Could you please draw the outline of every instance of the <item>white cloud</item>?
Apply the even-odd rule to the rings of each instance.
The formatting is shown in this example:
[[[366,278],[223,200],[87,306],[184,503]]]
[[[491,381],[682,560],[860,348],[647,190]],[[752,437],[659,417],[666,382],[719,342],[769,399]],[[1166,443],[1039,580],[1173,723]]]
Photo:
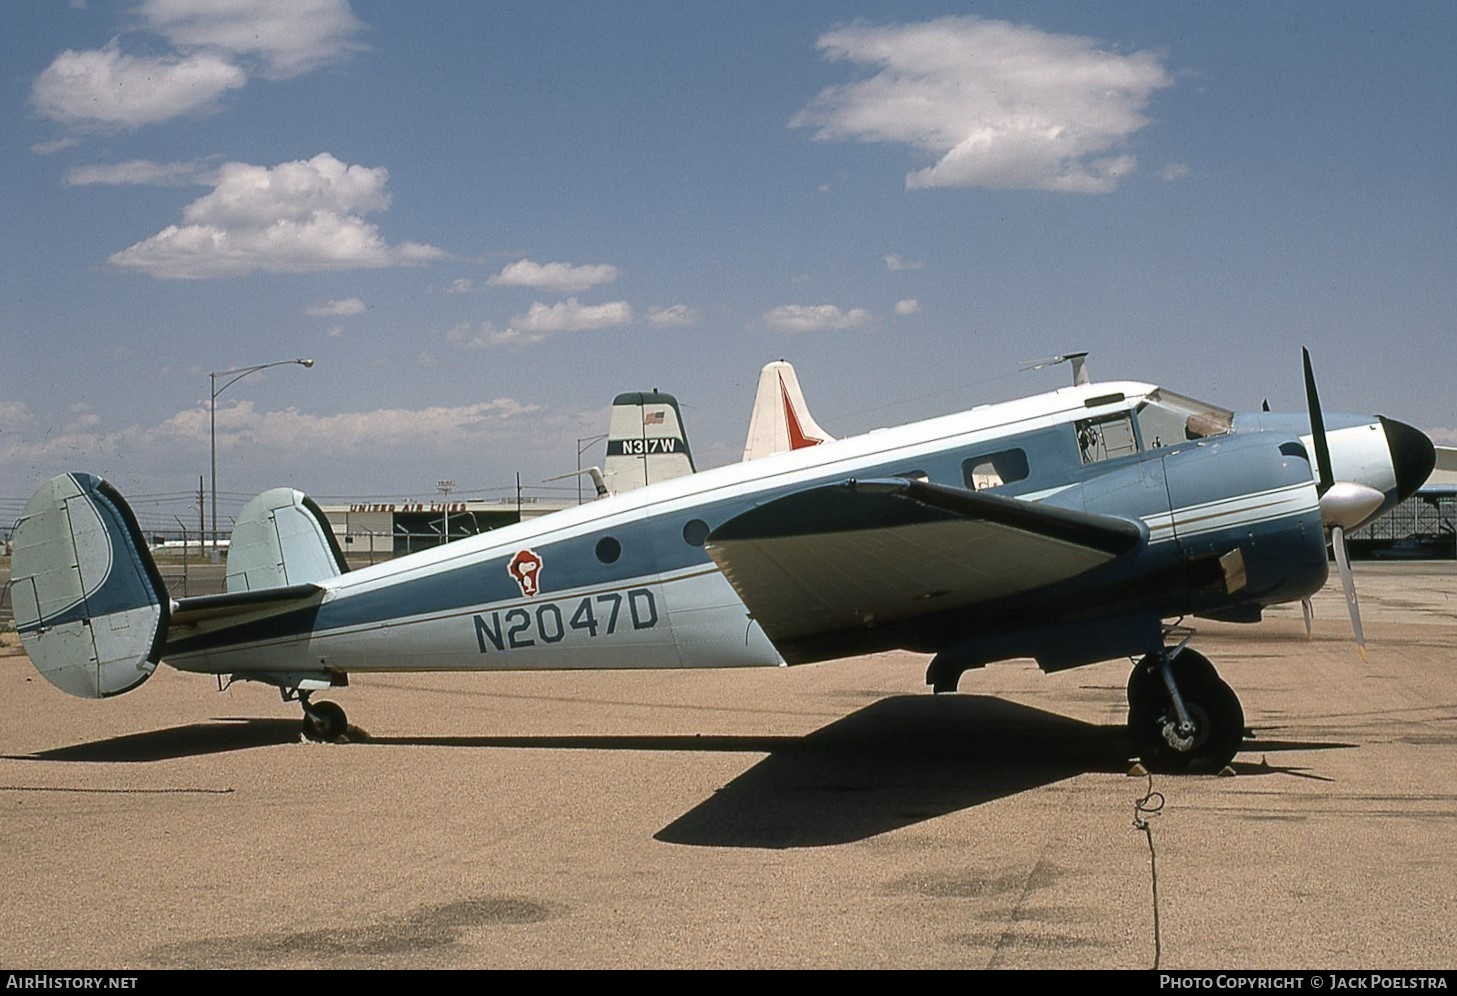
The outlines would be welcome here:
[[[387,169],[345,164],[326,152],[306,161],[287,162],[271,167],[229,162],[213,174],[214,190],[185,207],[182,225],[174,225],[109,257],[112,265],[135,269],[159,278],[199,279],[241,276],[256,270],[291,273],[422,264],[447,257],[447,253],[433,246],[410,242],[388,245],[374,224],[365,222],[362,215],[388,208]]]
[[[257,60],[262,74],[273,79],[295,76],[341,58],[362,47],[353,39],[363,26],[352,13],[346,0],[143,0],[139,13],[148,26],[181,50],[225,53],[231,56]]]
[[[507,265],[500,273],[490,277],[486,283],[493,286],[505,286],[528,287],[565,293],[578,293],[599,285],[615,282],[620,274],[616,267],[606,264],[593,264],[577,266],[564,262],[537,263],[528,259],[522,259]]]
[[[633,320],[633,310],[626,301],[610,302],[600,305],[581,305],[575,297],[553,305],[534,303],[525,315],[517,316],[507,328],[498,328],[488,320],[473,328],[467,324],[458,325],[447,333],[446,339],[456,346],[467,349],[534,345],[558,333],[587,331],[630,324]]]
[[[25,422],[30,422],[33,418],[31,410],[24,402],[0,400],[0,424],[9,425]]]
[[[892,272],[921,269],[925,266],[924,261],[905,259],[895,254],[889,254],[882,257],[888,270]]]
[[[526,332],[550,334],[561,332],[575,332],[629,324],[633,318],[632,307],[625,301],[608,302],[600,305],[582,305],[574,297],[552,305],[546,305],[539,302],[533,303],[526,314],[513,319],[513,324]]]
[[[110,164],[98,164],[73,167],[63,179],[66,184],[79,186],[88,185],[181,186],[204,183],[204,168],[195,162],[179,162],[161,163],[149,160],[131,160],[125,162]]]
[[[50,155],[78,144],[81,140],[73,135],[50,141],[33,143],[29,150],[38,155]]]
[[[894,309],[896,315],[903,316],[912,315],[918,313],[920,309],[919,302],[915,299],[903,299],[896,302]]]
[[[507,345],[522,345],[541,340],[544,336],[529,340],[512,328],[499,329],[492,323],[487,321],[474,328],[466,322],[458,325],[445,334],[447,341],[461,348],[468,349],[479,349]]]
[[[1171,162],[1167,164],[1160,170],[1158,175],[1160,179],[1166,182],[1171,182],[1186,178],[1190,175],[1190,168],[1187,164]]]
[[[446,293],[470,293],[477,289],[471,280],[467,278],[457,278],[450,283],[446,288]]]
[[[772,330],[792,333],[847,329],[866,326],[874,319],[866,309],[854,308],[845,311],[834,305],[824,304],[811,306],[805,305],[787,305],[774,308],[763,316],[761,324]]]
[[[441,452],[479,446],[482,440],[501,438],[523,423],[522,416],[538,411],[539,406],[505,398],[456,407],[396,408],[314,415],[291,408],[262,412],[249,400],[217,407],[216,439],[220,455],[242,446],[261,446],[275,454],[309,454],[311,460],[342,453],[377,456],[388,451],[412,452],[421,448]],[[23,465],[29,475],[37,465],[73,465],[78,459],[96,467],[116,459],[132,468],[161,466],[170,474],[181,456],[202,459],[208,451],[210,436],[209,409],[204,405],[177,413],[159,424],[105,430],[92,412],[79,412],[66,424],[26,433],[0,433],[0,465]]]
[[[128,55],[119,36],[100,49],[62,51],[33,83],[29,102],[39,116],[76,129],[134,128],[217,111],[219,97],[243,86],[254,73],[276,80],[296,76],[342,58],[361,47],[354,38],[363,27],[344,0],[142,0],[134,26],[164,39],[143,38],[135,47],[147,49],[149,55]],[[51,151],[47,146],[37,146],[36,152]]]
[[[1102,48],[1091,38],[1047,33],[1029,26],[966,16],[952,16],[918,24],[878,26],[858,23],[822,34],[817,45],[827,58],[845,60],[873,69],[871,77],[826,88],[789,123],[817,128],[814,138],[904,143],[935,160],[933,165],[906,175],[907,188],[949,186],[1098,193],[1111,191],[1137,165],[1133,156],[1116,151],[1149,121],[1143,112],[1154,92],[1174,82],[1155,54],[1146,51],[1122,54]]]
[[[337,317],[350,316],[364,313],[367,309],[365,303],[356,296],[344,299],[333,299],[316,302],[305,309],[306,314],[313,317]]]
[[[698,320],[698,312],[694,309],[682,304],[677,304],[672,306],[657,308],[650,308],[647,313],[647,319],[651,325],[661,327],[675,327],[692,325]]]
[[[242,87],[247,79],[243,70],[224,59],[204,53],[183,57],[140,58],[122,54],[114,41],[103,49],[86,51],[65,50],[36,78],[30,102],[40,116],[67,126],[137,127],[164,122],[183,115],[208,113],[216,109],[216,101],[224,92]]]

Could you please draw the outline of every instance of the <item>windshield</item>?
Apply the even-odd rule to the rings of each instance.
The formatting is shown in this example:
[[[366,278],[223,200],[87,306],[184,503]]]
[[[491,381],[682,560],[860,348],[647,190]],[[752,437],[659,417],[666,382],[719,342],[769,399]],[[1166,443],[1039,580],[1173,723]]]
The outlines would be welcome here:
[[[1233,413],[1228,410],[1157,388],[1137,410],[1137,419],[1144,447],[1149,449],[1228,433],[1232,427]]]

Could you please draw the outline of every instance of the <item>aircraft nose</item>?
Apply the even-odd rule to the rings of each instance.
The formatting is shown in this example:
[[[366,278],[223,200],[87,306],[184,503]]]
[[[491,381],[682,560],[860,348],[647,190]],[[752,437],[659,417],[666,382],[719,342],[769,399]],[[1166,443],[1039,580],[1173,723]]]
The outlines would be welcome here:
[[[1434,444],[1425,434],[1410,425],[1391,419],[1380,417],[1386,435],[1399,496],[1402,501],[1411,496],[1428,480],[1435,466],[1436,456]]]

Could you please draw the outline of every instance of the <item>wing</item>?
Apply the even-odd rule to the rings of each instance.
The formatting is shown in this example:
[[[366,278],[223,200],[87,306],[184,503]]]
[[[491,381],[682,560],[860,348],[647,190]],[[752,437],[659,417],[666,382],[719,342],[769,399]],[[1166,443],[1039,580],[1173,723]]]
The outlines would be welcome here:
[[[811,649],[818,638],[992,602],[1054,584],[1105,564],[1147,542],[1145,526],[1130,519],[1080,512],[924,482],[891,479],[818,487],[769,501],[722,524],[708,539],[707,550],[771,640],[791,663],[818,659]]]

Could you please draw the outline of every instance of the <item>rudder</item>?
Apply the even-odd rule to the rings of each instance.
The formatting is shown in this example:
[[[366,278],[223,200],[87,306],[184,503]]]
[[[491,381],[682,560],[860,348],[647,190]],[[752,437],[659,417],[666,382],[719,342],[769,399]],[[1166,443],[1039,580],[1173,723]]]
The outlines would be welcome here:
[[[251,591],[292,585],[318,583],[346,572],[348,566],[325,514],[315,502],[302,492],[289,488],[276,488],[258,495],[243,508],[234,526],[228,557],[226,588],[228,592]]]
[[[27,654],[41,675],[62,690],[83,698],[104,698],[130,691],[149,677],[160,658],[170,612],[170,599],[133,512],[111,483],[88,473],[62,474],[46,482],[31,498],[15,528],[11,584],[16,626]]]

